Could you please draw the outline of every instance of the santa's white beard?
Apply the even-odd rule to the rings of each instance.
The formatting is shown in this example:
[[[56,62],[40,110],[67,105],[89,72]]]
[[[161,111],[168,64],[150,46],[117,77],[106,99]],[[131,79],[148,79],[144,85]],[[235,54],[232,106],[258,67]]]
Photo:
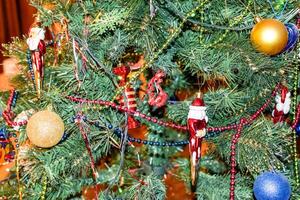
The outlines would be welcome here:
[[[205,119],[206,123],[208,120],[208,118],[206,114],[205,110],[200,111],[198,110],[191,110],[193,109],[189,110],[188,117],[188,119],[194,119],[201,120]]]

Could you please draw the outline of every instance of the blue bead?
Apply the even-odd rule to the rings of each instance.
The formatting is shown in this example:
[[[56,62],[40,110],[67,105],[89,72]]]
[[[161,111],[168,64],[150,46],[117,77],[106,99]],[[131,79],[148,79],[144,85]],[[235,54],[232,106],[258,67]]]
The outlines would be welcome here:
[[[296,135],[299,136],[300,136],[300,123],[298,123],[295,128]]]
[[[119,138],[121,136],[120,132],[116,131],[114,132]]]
[[[162,146],[166,146],[166,143],[164,142],[161,143]]]
[[[109,124],[108,127],[110,129],[114,128],[113,127],[112,124]]]
[[[153,141],[149,141],[149,145],[153,145],[155,143]]]
[[[255,196],[257,200],[264,200],[268,199],[269,200],[289,200],[291,195],[291,187],[288,181],[288,180],[283,174],[274,172],[264,172],[257,177],[254,183],[253,189],[254,193]]]
[[[143,144],[148,144],[148,142],[149,141],[145,140],[144,139]]]
[[[136,139],[136,142],[141,143],[141,139]]]

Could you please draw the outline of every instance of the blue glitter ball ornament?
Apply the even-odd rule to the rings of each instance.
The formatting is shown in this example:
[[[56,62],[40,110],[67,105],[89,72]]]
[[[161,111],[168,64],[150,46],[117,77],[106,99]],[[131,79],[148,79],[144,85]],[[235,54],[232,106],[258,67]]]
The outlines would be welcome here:
[[[300,137],[300,123],[298,123],[295,128],[296,135]]]
[[[285,23],[285,26],[288,32],[288,40],[286,45],[283,51],[281,52],[286,52],[292,50],[295,46],[297,43],[299,35],[298,29],[296,25],[291,23],[287,23],[286,25]]]
[[[291,193],[291,187],[287,179],[283,174],[274,172],[264,172],[257,177],[254,183],[253,189],[254,193],[254,197],[255,196],[257,200],[289,200]]]

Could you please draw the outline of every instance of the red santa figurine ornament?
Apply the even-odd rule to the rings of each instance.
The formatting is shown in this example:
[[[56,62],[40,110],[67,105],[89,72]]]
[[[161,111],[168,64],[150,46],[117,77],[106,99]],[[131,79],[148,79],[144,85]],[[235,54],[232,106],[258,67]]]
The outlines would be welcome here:
[[[31,28],[29,33],[29,37],[27,40],[27,42],[29,49],[32,53],[31,55],[33,72],[34,76],[35,86],[37,91],[38,99],[39,97],[40,99],[41,95],[42,84],[44,76],[44,55],[46,52],[46,45],[44,41],[45,37],[45,32],[42,28],[36,27],[32,27],[34,28]]]
[[[206,114],[206,108],[204,102],[202,98],[202,93],[198,93],[196,99],[194,99],[194,100],[189,108],[188,119],[188,127],[190,135],[189,144],[190,157],[191,173],[192,186],[195,186],[197,178],[197,172],[199,168],[199,161],[201,157],[201,144],[203,139],[206,134],[206,128],[208,120],[208,118]]]
[[[291,95],[287,87],[283,86],[281,88],[281,93],[277,94],[275,99],[276,103],[276,104],[272,113],[273,121],[274,124],[281,122],[285,120],[285,115],[289,112],[290,108],[291,100],[290,95]]]

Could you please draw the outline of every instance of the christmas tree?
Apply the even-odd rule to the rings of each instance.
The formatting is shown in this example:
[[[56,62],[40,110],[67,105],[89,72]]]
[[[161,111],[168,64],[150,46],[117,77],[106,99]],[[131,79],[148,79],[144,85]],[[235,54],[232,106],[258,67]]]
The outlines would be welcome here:
[[[13,38],[12,42],[4,45],[6,56],[17,58],[23,72],[12,79],[15,90],[3,92],[0,101],[1,109],[0,128],[1,150],[1,183],[0,196],[9,199],[177,199],[264,199],[300,199],[299,172],[299,155],[297,151],[297,136],[300,132],[300,107],[298,103],[299,49],[297,45],[300,24],[298,2],[278,0],[235,1],[203,0],[31,0],[31,5],[37,8],[36,20],[24,38]]]

